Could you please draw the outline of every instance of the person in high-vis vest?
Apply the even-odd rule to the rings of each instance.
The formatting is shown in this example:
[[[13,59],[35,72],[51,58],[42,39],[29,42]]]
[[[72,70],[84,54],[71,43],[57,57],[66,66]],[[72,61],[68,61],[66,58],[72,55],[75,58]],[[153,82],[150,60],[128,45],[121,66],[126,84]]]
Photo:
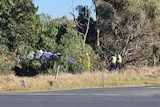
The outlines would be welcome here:
[[[90,71],[91,67],[91,59],[88,53],[86,53],[87,57],[87,63],[88,71]]]
[[[122,69],[122,56],[119,54],[118,53],[117,60],[117,69],[120,70]]]
[[[110,66],[109,70],[111,71],[112,69],[116,69],[116,67],[117,59],[116,54],[112,56],[111,59]]]

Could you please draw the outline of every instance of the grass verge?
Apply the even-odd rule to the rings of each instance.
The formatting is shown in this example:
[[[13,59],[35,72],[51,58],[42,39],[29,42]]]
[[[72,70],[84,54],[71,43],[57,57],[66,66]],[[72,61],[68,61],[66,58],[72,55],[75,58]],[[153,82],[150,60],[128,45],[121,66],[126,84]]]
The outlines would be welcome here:
[[[94,88],[109,87],[122,86],[126,86],[149,85],[160,85],[160,67],[143,67],[139,68],[135,67],[126,67],[123,72],[123,73],[118,74],[116,70],[115,73],[109,73],[107,70],[102,72],[101,71],[95,72],[85,72],[87,73],[72,75],[74,74],[60,74],[56,80],[54,76],[55,75],[39,75],[32,77],[18,77],[13,75],[1,76],[0,77],[0,92],[14,92],[33,91],[37,91],[56,90],[77,89],[82,88]],[[23,84],[23,80],[25,80],[27,85],[27,88],[25,88]],[[102,82],[104,83],[102,86]]]

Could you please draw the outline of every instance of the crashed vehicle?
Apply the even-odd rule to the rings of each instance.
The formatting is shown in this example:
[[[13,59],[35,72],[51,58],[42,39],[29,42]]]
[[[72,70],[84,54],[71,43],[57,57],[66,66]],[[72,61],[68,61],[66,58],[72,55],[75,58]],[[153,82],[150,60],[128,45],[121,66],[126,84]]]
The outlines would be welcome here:
[[[12,69],[15,71],[15,75],[20,76],[33,76],[40,73],[47,73],[49,68],[53,69],[56,61],[56,63],[58,63],[60,59],[61,55],[61,53],[53,53],[41,50],[37,50],[36,52],[32,51],[31,50],[27,56],[27,59],[20,62],[16,64],[14,68]]]

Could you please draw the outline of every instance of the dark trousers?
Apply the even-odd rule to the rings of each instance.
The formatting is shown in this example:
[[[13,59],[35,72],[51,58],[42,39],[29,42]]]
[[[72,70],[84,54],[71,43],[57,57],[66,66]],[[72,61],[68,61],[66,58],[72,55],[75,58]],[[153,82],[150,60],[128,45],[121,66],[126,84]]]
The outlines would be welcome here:
[[[117,68],[119,71],[120,72],[122,68],[122,63],[117,63]]]
[[[109,68],[109,72],[110,71],[114,69],[116,69],[116,63],[111,63]]]

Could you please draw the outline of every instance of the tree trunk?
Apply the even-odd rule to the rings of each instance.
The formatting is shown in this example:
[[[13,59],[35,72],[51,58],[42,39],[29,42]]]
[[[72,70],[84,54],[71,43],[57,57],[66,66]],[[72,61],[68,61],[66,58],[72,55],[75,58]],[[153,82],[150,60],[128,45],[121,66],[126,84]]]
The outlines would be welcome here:
[[[97,30],[97,46],[100,46],[100,37],[99,39],[100,34],[100,30],[98,28]]]

